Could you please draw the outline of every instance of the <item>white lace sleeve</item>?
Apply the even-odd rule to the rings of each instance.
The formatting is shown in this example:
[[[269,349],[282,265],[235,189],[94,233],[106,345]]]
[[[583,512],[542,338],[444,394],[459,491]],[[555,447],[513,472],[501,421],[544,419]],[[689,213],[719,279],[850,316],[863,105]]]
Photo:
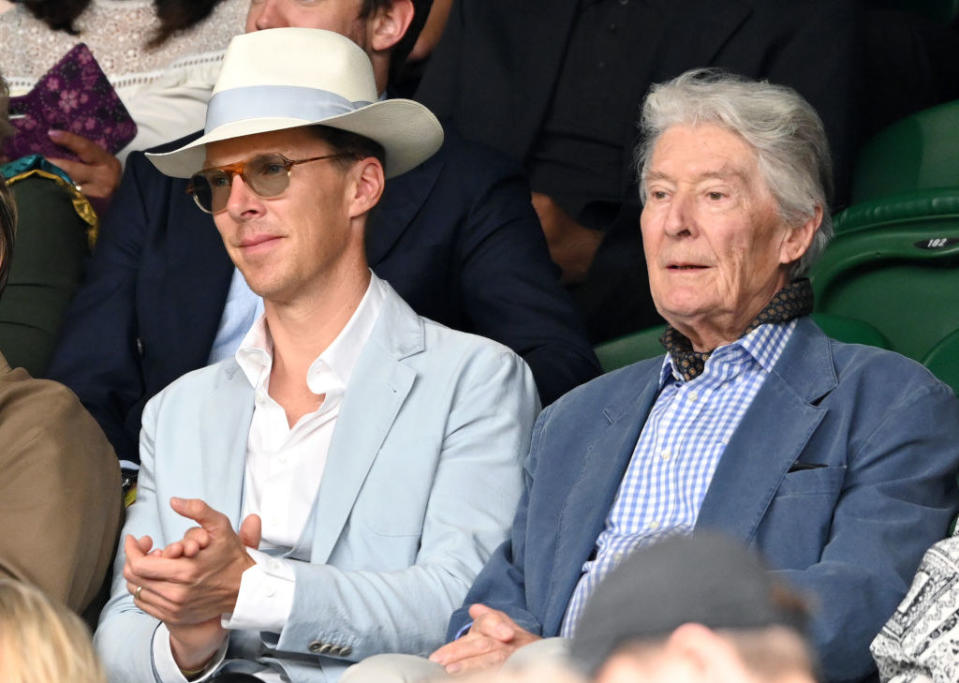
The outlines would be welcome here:
[[[959,658],[955,657],[959,649],[959,536],[938,542],[925,554],[907,595],[872,643],[870,650],[877,663],[881,679],[885,683],[927,683],[959,680]]]

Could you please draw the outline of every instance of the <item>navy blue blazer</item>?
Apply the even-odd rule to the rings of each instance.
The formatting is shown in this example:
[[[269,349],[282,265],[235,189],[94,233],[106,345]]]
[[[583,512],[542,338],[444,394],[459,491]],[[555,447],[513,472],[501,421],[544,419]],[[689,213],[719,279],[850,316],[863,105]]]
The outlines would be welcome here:
[[[560,284],[531,202],[528,187],[518,168],[491,150],[448,133],[442,149],[422,165],[387,182],[386,189],[366,228],[367,259],[376,274],[389,282],[417,313],[453,328],[490,337],[518,352],[532,369],[544,405],[599,373],[599,366],[568,295]],[[234,270],[210,216],[200,211],[185,191],[187,181],[162,176],[141,152],[130,155],[123,179],[105,221],[85,281],[68,310],[47,375],[71,387],[103,428],[121,459],[137,462],[140,415],[146,401],[178,377],[207,363]],[[176,149],[199,133],[156,149]]]
[[[816,597],[813,637],[821,653],[826,680],[858,680],[875,672],[868,644],[903,598],[925,549],[944,536],[959,505],[955,479],[959,463],[959,399],[923,367],[890,351],[829,340],[809,318],[801,320],[772,373],[766,379],[724,452],[703,503],[695,528],[722,531],[758,549],[788,582]],[[584,563],[592,553],[649,412],[657,396],[662,356],[607,374],[570,393],[541,413],[534,430],[526,472],[526,485],[509,540],[497,550],[450,621],[450,639],[470,620],[465,607],[477,601],[506,612],[521,626],[544,637],[557,635]]]

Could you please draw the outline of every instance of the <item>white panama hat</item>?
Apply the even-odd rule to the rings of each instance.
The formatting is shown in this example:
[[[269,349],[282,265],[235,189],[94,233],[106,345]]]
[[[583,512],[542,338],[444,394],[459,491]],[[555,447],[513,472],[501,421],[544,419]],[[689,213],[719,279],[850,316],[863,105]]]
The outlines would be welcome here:
[[[278,28],[238,35],[231,40],[224,57],[222,68],[208,105],[204,136],[172,152],[146,155],[163,174],[187,179],[202,168],[207,143],[249,135],[318,124],[356,133],[382,144],[386,152],[385,175],[389,177],[404,173],[426,160],[438,150],[443,140],[443,127],[429,109],[412,100],[394,99],[379,101],[371,63],[363,49],[341,34],[319,29],[297,28]]]

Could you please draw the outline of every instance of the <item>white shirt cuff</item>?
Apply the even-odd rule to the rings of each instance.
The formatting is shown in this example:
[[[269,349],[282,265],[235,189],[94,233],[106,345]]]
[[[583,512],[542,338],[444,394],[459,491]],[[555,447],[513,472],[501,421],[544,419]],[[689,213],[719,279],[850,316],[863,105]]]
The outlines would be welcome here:
[[[241,585],[233,613],[222,615],[221,624],[226,629],[247,629],[280,633],[287,622],[293,606],[295,582],[295,573],[289,561],[276,558],[254,549],[247,548],[247,552],[256,564],[244,571],[241,577]]]
[[[154,667],[162,683],[187,683],[187,679],[182,673],[174,658],[170,642],[170,634],[165,624],[161,622],[154,632],[152,646]],[[208,679],[222,662],[226,653],[229,640],[225,639],[219,650],[207,666],[202,676],[193,679],[193,683],[201,682]]]

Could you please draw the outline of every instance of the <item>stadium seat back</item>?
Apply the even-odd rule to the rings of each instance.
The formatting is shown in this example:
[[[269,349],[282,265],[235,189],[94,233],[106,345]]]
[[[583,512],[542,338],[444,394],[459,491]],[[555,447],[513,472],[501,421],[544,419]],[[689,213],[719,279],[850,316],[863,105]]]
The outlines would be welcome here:
[[[889,341],[892,349],[921,361],[939,341],[959,326],[959,192],[959,188],[901,195],[887,202],[877,201],[850,209],[838,229],[836,237],[812,272],[811,278],[816,295],[816,311],[862,320],[873,326]],[[856,226],[857,212],[862,221]]]
[[[923,364],[941,380],[952,387],[953,391],[959,394],[959,329],[945,337],[933,347],[923,360]]]
[[[852,190],[852,204],[891,196],[899,193],[948,187],[959,187],[959,100],[927,109],[907,117],[882,130],[864,145],[856,161]]]

